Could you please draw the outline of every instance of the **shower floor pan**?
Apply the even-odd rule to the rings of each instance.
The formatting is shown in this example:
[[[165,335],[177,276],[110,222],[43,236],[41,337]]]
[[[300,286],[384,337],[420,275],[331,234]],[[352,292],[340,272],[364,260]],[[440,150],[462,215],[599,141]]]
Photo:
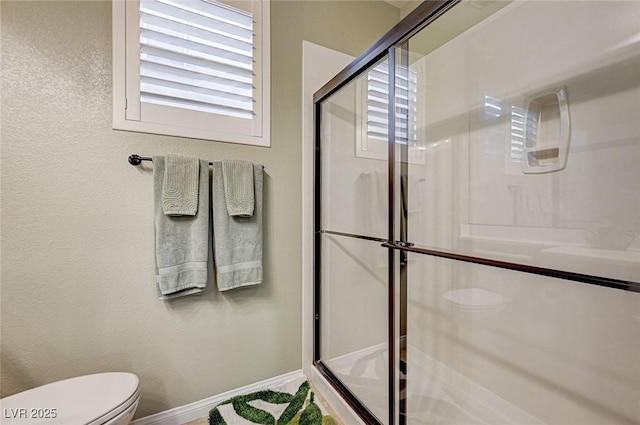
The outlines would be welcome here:
[[[454,370],[409,345],[407,352],[408,363],[406,367],[407,375],[401,373],[401,399],[406,401],[407,411],[405,416],[407,425],[541,425],[547,424],[470,380]],[[378,418],[386,418],[388,414],[388,392],[386,369],[388,362],[388,352],[385,345],[376,345],[326,361],[333,372]]]

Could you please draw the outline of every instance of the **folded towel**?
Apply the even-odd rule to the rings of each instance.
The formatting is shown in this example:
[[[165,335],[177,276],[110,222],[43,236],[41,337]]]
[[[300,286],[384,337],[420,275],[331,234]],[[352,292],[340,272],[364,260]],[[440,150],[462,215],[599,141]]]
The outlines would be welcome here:
[[[160,299],[168,299],[185,295],[201,293],[206,284],[208,276],[209,214],[209,175],[208,161],[200,161],[198,208],[197,216],[169,216],[164,214],[162,208],[162,193],[165,165],[165,157],[156,155],[153,159],[154,169],[154,193],[155,211],[154,215],[155,231],[156,263],[156,280],[160,294]]]
[[[223,291],[243,286],[256,285],[262,282],[263,277],[262,256],[262,211],[263,167],[257,164],[253,165],[253,175],[255,191],[255,209],[252,217],[229,216],[225,200],[223,166],[221,162],[214,162],[212,169],[212,200],[214,253],[217,285],[219,290]]]
[[[234,160],[223,160],[222,164],[225,198],[227,210],[230,216],[251,217],[254,211],[254,164],[248,161]]]
[[[178,155],[170,154],[166,156],[164,177],[163,181],[162,202],[163,213],[167,215],[178,216],[184,215],[195,216],[198,210],[198,205],[200,166],[200,161],[197,156],[185,155]]]

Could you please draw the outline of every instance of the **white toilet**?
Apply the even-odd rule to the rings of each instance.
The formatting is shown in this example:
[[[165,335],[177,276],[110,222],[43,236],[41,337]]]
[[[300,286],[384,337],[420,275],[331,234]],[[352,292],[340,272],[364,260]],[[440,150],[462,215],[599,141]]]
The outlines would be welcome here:
[[[30,424],[51,425],[125,425],[129,424],[136,410],[139,399],[139,378],[131,373],[116,372],[114,373],[104,373],[82,376],[59,381],[28,390],[0,400],[0,424],[5,425],[26,425]]]

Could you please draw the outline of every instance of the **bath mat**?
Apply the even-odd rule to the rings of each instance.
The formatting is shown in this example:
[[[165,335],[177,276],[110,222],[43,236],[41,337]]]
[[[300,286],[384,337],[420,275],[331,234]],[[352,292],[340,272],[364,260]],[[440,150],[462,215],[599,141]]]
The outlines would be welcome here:
[[[275,388],[257,391],[252,393],[236,396],[218,405],[209,412],[209,425],[250,425],[254,424],[271,425],[337,425],[337,421],[329,415],[323,405],[315,399],[315,395],[309,384],[303,377],[283,384]]]

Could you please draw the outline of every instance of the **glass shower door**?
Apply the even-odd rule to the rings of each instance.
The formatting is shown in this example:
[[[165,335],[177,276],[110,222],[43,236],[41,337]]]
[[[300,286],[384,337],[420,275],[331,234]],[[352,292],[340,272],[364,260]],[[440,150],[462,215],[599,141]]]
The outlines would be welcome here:
[[[414,82],[415,102],[410,104],[408,117],[399,116],[397,125],[406,126],[405,152],[396,162],[405,193],[398,195],[395,203],[405,205],[406,240],[416,245],[403,250],[406,254],[406,390],[402,395],[401,424],[551,424],[563,425],[638,424],[640,416],[640,226],[640,104],[640,2],[630,1],[525,1],[515,2],[463,1],[400,45],[395,74]]]
[[[383,58],[320,104],[320,153],[316,160],[316,182],[320,188],[316,207],[321,211],[316,217],[316,271],[316,322],[315,361],[322,371],[347,398],[359,400],[361,407],[360,414],[372,421],[389,424],[389,276],[389,252],[381,247],[381,243],[387,240],[388,226],[388,163],[387,126],[389,61]]]

